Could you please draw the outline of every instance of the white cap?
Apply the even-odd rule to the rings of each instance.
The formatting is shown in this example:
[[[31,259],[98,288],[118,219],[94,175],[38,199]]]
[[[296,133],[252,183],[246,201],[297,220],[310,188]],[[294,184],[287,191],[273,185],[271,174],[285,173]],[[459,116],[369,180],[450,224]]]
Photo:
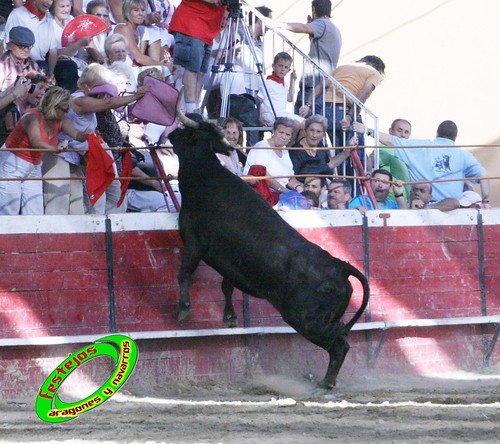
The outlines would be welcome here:
[[[480,203],[482,203],[482,199],[480,195],[477,193],[473,191],[465,191],[462,196],[459,200],[460,206],[466,208],[470,207],[475,204]]]

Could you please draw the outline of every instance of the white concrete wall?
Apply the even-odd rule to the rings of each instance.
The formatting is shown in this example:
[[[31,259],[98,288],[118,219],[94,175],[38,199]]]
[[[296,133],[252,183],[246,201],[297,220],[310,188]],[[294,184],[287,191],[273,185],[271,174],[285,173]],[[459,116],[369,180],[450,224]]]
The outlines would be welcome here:
[[[366,104],[380,117],[380,129],[385,132],[394,118],[403,117],[412,122],[414,138],[434,138],[437,125],[446,118],[455,121],[459,128],[458,143],[469,145],[500,143],[500,51],[497,46],[500,41],[500,2],[496,0],[332,0],[332,19],[342,32],[343,44],[339,64],[347,63],[369,54],[379,55],[386,64],[386,77]],[[293,0],[284,2],[249,0],[255,6],[265,4],[273,9],[273,16],[276,20],[305,22],[310,10],[311,0]],[[472,150],[488,170],[489,176],[500,176],[500,148],[473,148]],[[310,45],[307,37],[286,32],[306,53]],[[493,204],[500,206],[500,197],[493,196]]]

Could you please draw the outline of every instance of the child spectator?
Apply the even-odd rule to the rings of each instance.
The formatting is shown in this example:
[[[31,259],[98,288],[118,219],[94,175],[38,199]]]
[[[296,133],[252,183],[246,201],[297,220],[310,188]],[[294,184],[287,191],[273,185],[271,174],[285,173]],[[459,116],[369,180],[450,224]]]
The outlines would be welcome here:
[[[259,91],[258,97],[261,102],[261,119],[264,124],[268,126],[272,126],[276,117],[287,117],[294,120],[294,137],[301,128],[301,123],[305,119],[297,115],[287,112],[287,102],[293,102],[295,82],[297,77],[295,71],[292,71],[290,85],[288,88],[285,83],[285,77],[290,72],[293,61],[292,57],[286,52],[279,52],[274,58],[272,66],[273,72],[266,78],[265,85],[267,87]]]

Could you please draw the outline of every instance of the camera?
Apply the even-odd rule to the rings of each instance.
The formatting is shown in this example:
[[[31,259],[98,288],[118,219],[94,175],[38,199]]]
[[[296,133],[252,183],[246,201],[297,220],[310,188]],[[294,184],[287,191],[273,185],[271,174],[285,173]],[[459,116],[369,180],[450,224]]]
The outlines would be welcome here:
[[[227,7],[229,13],[235,13],[240,11],[240,4],[239,0],[226,0],[225,3]]]
[[[28,93],[31,94],[35,91],[36,87],[36,84],[42,81],[46,81],[46,77],[43,75],[39,73],[32,75],[32,73],[28,73],[26,78],[24,77],[18,76],[18,79],[21,84],[25,84],[29,80],[31,80],[31,84]]]

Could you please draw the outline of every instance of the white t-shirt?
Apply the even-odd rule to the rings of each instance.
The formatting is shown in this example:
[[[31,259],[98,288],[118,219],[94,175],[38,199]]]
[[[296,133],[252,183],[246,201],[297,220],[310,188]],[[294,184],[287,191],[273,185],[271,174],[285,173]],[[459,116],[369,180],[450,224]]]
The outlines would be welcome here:
[[[268,176],[293,176],[294,174],[293,167],[288,150],[281,150],[282,157],[278,156],[274,149],[251,149],[248,155],[243,173],[245,176],[252,165],[261,165],[266,167]],[[270,147],[270,146],[267,140],[263,140],[254,145],[254,148],[259,147]],[[289,180],[289,177],[275,179],[285,188]]]

